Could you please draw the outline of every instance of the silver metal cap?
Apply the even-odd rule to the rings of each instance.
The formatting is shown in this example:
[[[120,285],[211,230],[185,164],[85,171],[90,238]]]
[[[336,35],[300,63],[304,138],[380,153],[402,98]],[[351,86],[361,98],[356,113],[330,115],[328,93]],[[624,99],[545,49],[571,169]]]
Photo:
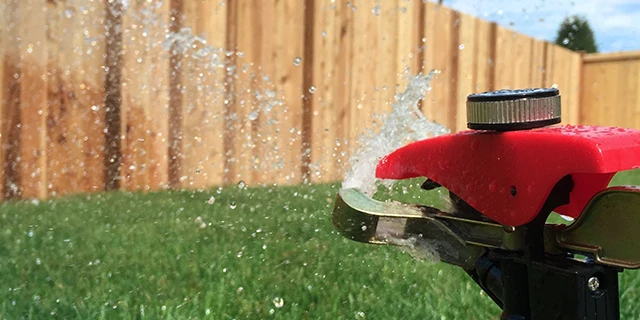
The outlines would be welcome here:
[[[501,90],[469,95],[467,99],[467,124],[470,129],[481,130],[494,130],[503,131],[529,129],[551,125],[561,122],[561,97],[558,90],[554,88],[537,88],[533,89],[511,90]]]

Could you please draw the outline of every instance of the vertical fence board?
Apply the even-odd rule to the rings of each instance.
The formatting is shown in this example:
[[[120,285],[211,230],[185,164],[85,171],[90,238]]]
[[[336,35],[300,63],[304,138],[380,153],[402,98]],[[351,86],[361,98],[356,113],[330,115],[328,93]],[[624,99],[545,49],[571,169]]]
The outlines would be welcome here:
[[[389,113],[392,109],[391,104],[395,103],[394,97],[397,89],[401,90],[408,82],[398,74],[404,74],[404,69],[398,69],[402,65],[396,63],[396,61],[401,61],[408,56],[407,52],[412,53],[405,43],[409,43],[411,39],[409,35],[399,34],[406,26],[407,22],[402,18],[413,17],[421,12],[414,9],[415,15],[407,16],[407,14],[398,9],[398,0],[382,3],[380,3],[379,15],[377,18],[379,36],[377,44],[378,63],[375,67],[376,71],[376,104],[375,113],[381,116]],[[415,56],[411,61],[416,61],[410,67],[413,74],[420,72],[417,68],[421,58],[421,54],[413,52]],[[379,127],[381,124],[380,118],[374,118],[373,127]],[[409,40],[405,42],[400,39],[405,39]],[[408,19],[412,22],[416,19]]]
[[[338,109],[337,103],[338,73],[337,59],[341,55],[337,54],[338,42],[340,38],[339,11],[326,3],[321,1],[315,1],[314,16],[314,44],[313,77],[312,83],[316,89],[311,96],[313,108],[312,125],[312,155],[310,169],[312,182],[328,182],[337,178],[336,148],[337,130],[335,123]]]
[[[466,129],[467,122],[466,119],[466,98],[469,94],[474,93],[476,79],[478,76],[478,52],[480,51],[476,40],[479,36],[477,27],[478,21],[476,18],[469,15],[461,15],[459,31],[459,42],[460,52],[458,58],[457,93],[458,94],[456,106],[456,124],[455,128],[450,128],[454,131],[460,131]]]
[[[276,43],[275,52],[276,74],[276,89],[278,96],[283,102],[283,106],[275,110],[274,114],[278,121],[279,134],[276,138],[279,159],[274,163],[277,174],[274,180],[279,184],[295,184],[301,181],[300,169],[301,151],[302,107],[302,65],[305,61],[293,64],[295,59],[303,57],[304,33],[304,28],[300,27],[303,23],[305,2],[295,0],[282,0],[275,3],[275,27],[276,33],[275,37]]]
[[[69,59],[73,54],[64,50],[72,46],[65,46],[64,42],[67,38],[67,33],[74,20],[68,19],[64,16],[66,4],[51,1],[47,3],[47,36],[48,40],[47,47],[48,53],[47,57],[48,81],[47,141],[47,179],[48,193],[53,196],[66,193],[66,189],[77,190],[81,177],[78,173],[80,158],[74,151],[82,148],[76,148],[79,144],[71,140],[73,135],[70,131],[74,128],[82,128],[78,126],[72,126],[72,121],[77,121],[77,117],[74,113],[78,105],[72,101],[65,101],[65,93],[70,82],[66,71],[72,72],[67,66],[69,61],[79,61],[79,59]]]
[[[228,183],[237,183],[241,180],[252,185],[251,159],[253,154],[253,138],[252,124],[248,117],[255,106],[255,99],[252,94],[253,68],[251,64],[256,57],[256,50],[255,36],[259,29],[256,19],[257,19],[253,2],[245,0],[240,0],[235,3],[237,9],[236,16],[236,33],[235,62],[234,68],[235,72],[234,90],[235,96],[233,100],[233,110],[226,120],[225,130],[230,130],[229,134],[234,136],[228,160],[228,169],[231,173]]]
[[[21,66],[19,45],[21,20],[19,16],[18,2],[11,1],[5,2],[6,6],[2,13],[5,18],[6,27],[3,31],[3,70],[2,79],[3,97],[2,114],[0,118],[2,122],[2,163],[3,179],[2,183],[3,199],[15,198],[19,197],[20,178],[18,161],[20,148],[19,142],[20,126],[20,98],[21,92],[20,82]]]
[[[183,2],[184,23],[185,33],[189,34],[182,60],[181,68],[182,90],[182,150],[181,185],[186,188],[195,189],[200,189],[223,183],[224,157],[223,132],[225,128],[224,121],[224,106],[225,94],[224,90],[226,54],[223,48],[226,41],[226,21],[227,13],[226,9],[216,2],[190,2]],[[237,99],[233,103],[241,103]]]
[[[169,95],[168,114],[169,118],[168,125],[168,186],[171,188],[177,188],[181,186],[182,174],[182,169],[183,119],[183,113],[182,109],[183,99],[182,84],[183,62],[180,42],[171,42],[169,64]],[[184,8],[182,0],[170,0],[170,17],[168,31],[172,34],[179,34],[183,27],[183,14]],[[233,2],[229,4],[230,13],[233,7]],[[224,142],[226,148],[228,142],[226,136]]]
[[[19,2],[21,23],[21,43],[20,50],[22,61],[20,106],[21,110],[20,157],[20,172],[22,179],[22,196],[28,198],[43,198],[47,197],[46,168],[46,136],[47,98],[47,74],[46,70],[47,52],[46,46],[47,42],[46,31],[44,22],[47,17],[42,7],[42,3],[35,0],[24,0]]]
[[[478,93],[488,91],[493,88],[493,76],[495,61],[494,50],[496,38],[495,37],[495,32],[491,32],[495,29],[495,25],[486,21],[476,18],[476,35],[475,39],[476,44],[475,59],[476,60],[475,69],[476,67],[473,91]]]
[[[92,192],[104,190],[104,164],[103,160],[104,148],[104,89],[105,17],[104,4],[99,1],[90,1],[83,6],[70,2],[48,2],[47,18],[48,22],[47,37],[49,41],[48,76],[47,154],[47,189],[49,195],[56,196],[79,192]]]
[[[121,181],[120,187],[127,190],[144,190],[148,183],[146,172],[148,150],[145,147],[145,132],[148,128],[146,107],[148,103],[147,88],[146,80],[151,76],[147,72],[150,66],[147,54],[148,39],[142,35],[143,31],[142,12],[145,8],[145,2],[139,1],[132,1],[128,8],[124,8],[122,27],[122,81],[121,126],[120,132],[122,160],[120,168]]]
[[[567,58],[567,62],[571,67],[568,77],[570,82],[569,87],[570,85],[569,91],[571,95],[570,104],[570,115],[569,120],[571,124],[580,124],[580,113],[581,101],[580,94],[582,66],[582,60],[581,55],[573,52],[566,52],[569,53]]]
[[[534,40],[533,38],[531,48],[531,75],[530,80],[531,86],[536,87],[540,87],[544,85],[545,61],[545,42]]]
[[[513,39],[513,53],[512,57],[514,58],[513,64],[510,69],[513,74],[513,82],[512,84],[513,88],[527,88],[532,86],[531,79],[532,71],[532,59],[531,55],[532,51],[532,38],[531,38],[519,33],[513,33],[516,35]]]
[[[150,72],[150,78],[147,83],[148,89],[146,110],[149,127],[145,139],[149,162],[147,164],[149,187],[154,190],[166,188],[168,184],[168,127],[169,117],[168,113],[169,95],[169,77],[171,70],[169,70],[169,53],[165,48],[164,43],[170,16],[170,5],[168,1],[157,3],[151,15],[155,19],[147,31],[149,39],[148,57]]]
[[[606,101],[607,91],[607,83],[604,77],[608,65],[605,63],[585,63],[582,72],[582,82],[580,90],[581,94],[581,123],[592,125],[599,125],[607,122],[603,117],[605,110],[611,107]]]
[[[498,25],[496,29],[495,64],[495,70],[494,89],[514,89],[515,87],[513,68],[515,59],[514,54],[514,38],[515,32]]]
[[[269,2],[260,2],[258,9],[261,13],[259,17],[259,43],[255,44],[259,46],[257,61],[259,71],[253,88],[260,95],[257,104],[258,118],[253,121],[256,140],[254,151],[253,170],[255,183],[266,184],[272,184],[279,173],[275,170],[276,164],[281,155],[281,151],[277,149],[277,141],[279,133],[279,124],[275,121],[278,120],[273,112],[279,108],[275,85],[276,67],[274,61],[276,44],[273,37],[275,30],[275,6]]]
[[[351,111],[355,106],[352,102],[349,94],[351,90],[352,83],[351,78],[352,62],[354,58],[352,39],[354,33],[353,24],[354,12],[347,7],[331,4],[332,10],[336,10],[339,27],[339,36],[337,48],[338,53],[335,59],[336,69],[336,80],[338,84],[337,92],[336,129],[336,139],[337,171],[338,177],[342,177],[348,167],[348,160],[351,155],[353,150],[349,136],[350,129],[349,124],[351,116]]]
[[[397,55],[396,59],[397,67],[397,74],[394,80],[397,82],[397,87],[401,92],[408,84],[408,76],[417,74],[421,72],[423,55],[422,46],[426,44],[421,41],[425,36],[424,26],[425,4],[421,1],[412,1],[410,2],[399,0],[395,3],[391,2],[393,6],[391,10],[397,18],[396,44],[397,48]],[[378,18],[385,19],[385,15]]]
[[[425,70],[437,69],[441,73],[431,81],[431,90],[427,96],[424,104],[423,111],[427,117],[434,121],[442,124],[449,128],[455,128],[455,119],[454,108],[448,107],[454,104],[457,97],[455,81],[457,76],[457,63],[454,63],[457,59],[459,49],[457,28],[459,22],[457,17],[458,13],[451,9],[431,2],[427,2],[426,12],[425,29],[424,34],[427,40],[427,48],[425,54]]]
[[[79,65],[79,71],[82,76],[79,85],[80,89],[79,96],[80,116],[78,122],[82,124],[83,128],[78,134],[84,142],[82,149],[84,158],[82,162],[83,169],[82,174],[82,192],[94,192],[104,190],[106,179],[104,167],[105,153],[105,131],[106,125],[105,120],[106,106],[105,99],[106,95],[105,88],[106,83],[105,66],[105,54],[107,50],[107,40],[104,34],[107,16],[105,1],[93,0],[85,4],[84,9],[91,13],[87,15],[79,15],[82,19],[81,23],[84,27],[81,32],[89,36],[83,39],[82,49],[86,54]]]
[[[353,54],[359,58],[352,60],[351,78],[352,86],[349,95],[352,101],[351,117],[349,123],[351,148],[355,150],[359,147],[362,138],[371,122],[371,116],[374,108],[375,67],[377,64],[377,50],[370,50],[377,46],[376,16],[369,10],[360,13],[356,10],[354,14],[353,25]],[[364,8],[368,6],[364,1],[356,1],[351,4],[356,8]]]
[[[146,190],[162,188],[167,182],[166,132],[168,93],[168,53],[162,49],[168,17],[168,2],[151,3],[144,1],[133,1],[126,10],[123,22],[123,38],[122,105],[122,140],[121,148],[123,156],[120,170],[122,176],[121,187],[128,190]]]
[[[105,3],[106,9],[105,27],[106,43],[106,53],[104,57],[105,75],[105,116],[104,120],[105,124],[105,155],[103,163],[105,175],[105,190],[110,191],[119,189],[122,181],[121,173],[122,153],[121,147],[122,141],[122,118],[123,114],[121,109],[122,99],[122,23],[124,3],[119,1],[111,1]]]

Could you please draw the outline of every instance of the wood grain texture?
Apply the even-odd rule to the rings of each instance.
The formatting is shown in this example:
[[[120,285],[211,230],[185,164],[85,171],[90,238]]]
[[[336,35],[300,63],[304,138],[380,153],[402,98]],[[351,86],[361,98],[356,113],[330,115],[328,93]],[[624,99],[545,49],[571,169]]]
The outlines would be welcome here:
[[[2,183],[3,199],[11,199],[20,197],[21,178],[19,169],[20,135],[20,112],[21,80],[19,76],[21,74],[20,51],[19,43],[21,19],[19,13],[19,7],[17,2],[5,2],[5,7],[2,13],[4,18],[5,24],[3,30],[3,66],[2,83],[3,95],[2,114],[0,118],[2,122],[2,163],[3,179]]]
[[[431,2],[397,0],[375,3],[360,0],[342,3],[327,0],[209,1],[174,0],[162,2],[133,0],[126,3],[89,0],[84,2],[27,0],[0,2],[0,76],[0,166],[0,192],[3,198],[42,197],[107,190],[158,190],[166,187],[200,189],[243,181],[249,185],[295,184],[303,182],[341,181],[362,134],[379,130],[382,116],[390,111],[396,93],[405,89],[409,76],[440,70],[420,107],[429,119],[445,125],[455,132],[466,129],[466,97],[471,93],[503,88],[555,86],[562,92],[563,122],[640,127],[639,52],[582,55]]]
[[[427,1],[425,28],[424,34],[427,42],[427,49],[425,53],[425,71],[436,69],[441,73],[431,81],[431,89],[426,98],[423,108],[423,112],[428,118],[449,128],[455,128],[455,104],[457,93],[456,81],[458,67],[453,63],[457,60],[459,51],[458,34],[459,21],[457,12],[449,8]]]
[[[181,70],[182,84],[181,88],[182,116],[182,146],[181,187],[192,189],[201,189],[222,184],[224,175],[224,152],[223,135],[225,120],[224,113],[225,101],[224,83],[226,75],[226,57],[225,53],[227,9],[216,2],[193,2],[183,2],[183,27],[188,29],[190,33],[182,59]]]
[[[370,126],[375,108],[375,91],[376,81],[375,73],[379,64],[377,50],[370,49],[377,47],[377,16],[370,12],[363,14],[356,10],[353,16],[353,54],[359,58],[352,60],[350,81],[352,83],[349,95],[351,99],[352,106],[349,124],[350,133],[349,138],[350,144],[350,148],[354,151],[360,147],[363,139],[367,137],[367,130]],[[366,8],[367,2],[363,0],[352,2],[352,6],[356,8]]]
[[[331,9],[331,5],[323,1],[314,1],[314,31],[312,36],[314,43],[314,52],[312,78],[313,92],[310,96],[312,107],[311,161],[309,165],[311,182],[329,182],[337,176],[337,150],[336,140],[338,136],[338,128],[335,124],[339,106],[337,102],[338,92],[338,69],[337,60],[340,56],[337,52],[340,36],[340,20],[339,9]]]
[[[466,99],[468,95],[474,93],[479,72],[479,65],[478,61],[479,55],[479,42],[480,36],[478,28],[478,19],[472,16],[464,14],[460,17],[459,38],[459,43],[460,51],[458,56],[457,93],[457,98],[455,107],[456,119],[456,124],[452,131],[460,131],[467,129],[466,112]]]
[[[304,24],[305,3],[297,0],[282,0],[275,3],[275,57],[274,61],[276,65],[275,78],[275,86],[278,98],[284,102],[282,106],[273,111],[273,115],[278,121],[279,134],[276,139],[277,144],[278,156],[272,164],[275,174],[274,182],[281,185],[296,184],[302,182],[301,171],[301,164],[302,108],[302,100],[303,90],[302,86],[303,74],[303,67],[299,65],[307,62],[294,63],[297,57],[301,59],[304,52],[304,28],[300,27]]]
[[[19,2],[19,10],[21,22],[20,35],[21,40],[20,51],[22,63],[20,78],[21,82],[20,101],[20,155],[21,196],[27,198],[45,198],[47,194],[47,165],[46,122],[48,109],[47,104],[47,36],[45,23],[47,16],[42,7],[42,2],[34,0],[24,0]]]
[[[124,13],[123,24],[123,35],[122,106],[121,148],[123,156],[120,170],[122,174],[121,187],[127,190],[154,190],[166,187],[168,177],[167,152],[168,94],[169,90],[168,75],[169,75],[168,62],[169,53],[161,49],[165,33],[161,31],[167,26],[169,18],[169,3],[150,3],[146,1],[132,1]]]
[[[334,180],[340,180],[348,167],[348,160],[354,150],[349,139],[351,111],[355,107],[350,96],[351,88],[354,84],[351,80],[352,72],[352,64],[354,60],[354,50],[352,40],[354,33],[353,25],[354,11],[347,8],[331,4],[332,10],[336,10],[338,15],[339,31],[339,35],[337,48],[338,52],[335,62],[336,65],[337,97],[336,101],[337,107],[335,114],[336,136],[336,140],[335,144],[336,148],[337,168]]]
[[[640,70],[640,59],[619,59],[619,55],[615,55],[610,59],[593,59],[585,60],[581,70],[579,119],[582,124],[617,126],[640,129],[640,123],[638,119],[640,114],[640,78],[638,74]]]

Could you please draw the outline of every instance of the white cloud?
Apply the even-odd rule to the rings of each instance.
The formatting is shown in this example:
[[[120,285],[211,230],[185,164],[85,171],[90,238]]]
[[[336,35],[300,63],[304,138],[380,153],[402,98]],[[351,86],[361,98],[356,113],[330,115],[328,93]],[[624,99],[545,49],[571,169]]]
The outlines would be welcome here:
[[[464,0],[444,0],[444,4],[457,10],[488,20],[495,21],[501,25],[536,38],[553,41],[558,27],[565,17],[575,14],[585,16],[591,25],[601,51],[640,50],[640,41],[635,40],[640,33],[640,4],[635,0],[560,0],[556,1],[542,0],[527,0],[523,1],[503,0],[486,0],[482,1]]]

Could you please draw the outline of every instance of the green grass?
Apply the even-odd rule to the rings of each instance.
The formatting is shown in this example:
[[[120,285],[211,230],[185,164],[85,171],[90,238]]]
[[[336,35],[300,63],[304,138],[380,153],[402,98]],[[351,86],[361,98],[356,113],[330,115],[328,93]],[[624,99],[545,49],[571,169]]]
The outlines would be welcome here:
[[[36,203],[30,201],[2,204],[0,210],[0,318],[13,319],[71,318],[89,319],[366,319],[495,319],[500,311],[462,271],[449,265],[418,260],[396,248],[366,245],[347,241],[335,231],[330,222],[330,214],[338,185],[240,189],[236,187],[201,192],[115,193],[77,196]],[[622,312],[625,319],[640,318],[640,274],[628,271],[621,275]],[[392,195],[404,201],[429,202],[434,201],[412,181],[398,186]],[[640,176],[634,172],[617,178],[616,183],[638,182]],[[196,219],[199,215],[207,226],[203,229]],[[279,297],[284,304],[278,308],[274,302]],[[207,202],[212,196],[216,199],[212,205]]]

